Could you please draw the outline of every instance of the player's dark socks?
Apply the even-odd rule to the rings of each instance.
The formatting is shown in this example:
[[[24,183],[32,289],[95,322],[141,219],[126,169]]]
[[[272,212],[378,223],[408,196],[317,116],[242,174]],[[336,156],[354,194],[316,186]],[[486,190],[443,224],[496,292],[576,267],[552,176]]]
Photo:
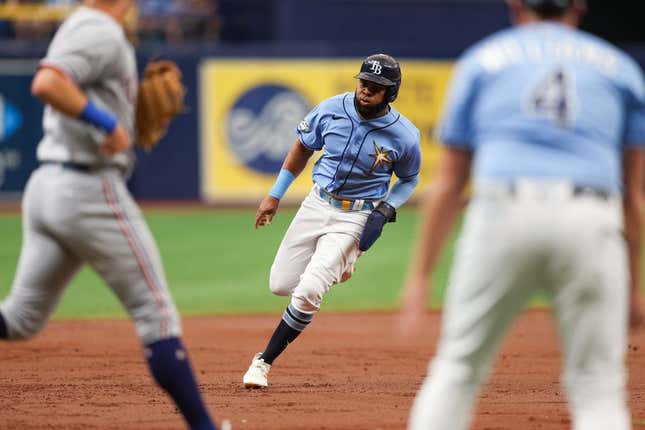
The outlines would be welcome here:
[[[272,364],[275,359],[285,350],[289,343],[296,339],[301,332],[306,328],[313,318],[313,314],[306,314],[299,311],[290,304],[286,309],[280,322],[273,334],[266,348],[261,357],[265,363]]]
[[[179,338],[169,338],[152,343],[145,347],[145,355],[152,374],[157,382],[172,398],[192,430],[217,430],[210,417],[202,398],[191,368],[189,358]]]
[[[0,339],[7,339],[8,335],[6,324],[6,323],[3,316],[1,312],[0,313]]]
[[[261,357],[265,363],[272,364],[275,359],[285,350],[289,343],[296,339],[301,332],[292,328],[282,319],[274,332],[266,348]]]

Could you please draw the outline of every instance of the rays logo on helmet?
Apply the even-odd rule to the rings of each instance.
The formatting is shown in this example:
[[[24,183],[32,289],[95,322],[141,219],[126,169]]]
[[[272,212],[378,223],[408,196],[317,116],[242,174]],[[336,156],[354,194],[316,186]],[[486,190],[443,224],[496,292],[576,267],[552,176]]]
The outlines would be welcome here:
[[[388,55],[384,54],[375,54],[363,59],[359,73],[353,78],[369,81],[388,87],[386,91],[386,97],[388,102],[394,102],[397,98],[401,82],[401,71],[399,63],[395,59]]]
[[[302,131],[302,132],[306,133],[310,132],[310,127],[309,123],[305,120],[304,120],[300,122],[298,126],[298,130]]]
[[[376,74],[379,75],[381,74],[382,70],[382,66],[379,61],[371,61],[371,71]]]
[[[272,175],[279,172],[283,161],[292,145],[295,139],[294,127],[310,127],[305,121],[298,123],[310,111],[310,106],[303,96],[291,88],[277,84],[263,84],[251,88],[240,95],[233,105],[226,120],[226,133],[228,144],[236,158],[247,167],[257,172]]]

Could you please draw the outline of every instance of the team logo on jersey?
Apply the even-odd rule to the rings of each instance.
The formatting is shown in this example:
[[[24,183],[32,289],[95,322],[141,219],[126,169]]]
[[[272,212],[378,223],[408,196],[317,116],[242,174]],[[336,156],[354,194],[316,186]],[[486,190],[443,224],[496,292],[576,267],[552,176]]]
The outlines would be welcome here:
[[[258,172],[266,174],[274,174],[279,172],[283,161],[296,138],[294,131],[295,127],[307,133],[309,125],[306,121],[299,122],[310,110],[309,104],[304,97],[292,89],[282,85],[274,84],[254,86],[241,95],[236,101],[230,111],[226,123],[226,133],[230,148],[239,161],[248,167]]]
[[[23,120],[20,112],[17,107],[12,104],[0,94],[0,142],[2,142],[16,133],[22,125]]]
[[[299,131],[306,133],[310,132],[310,127],[309,123],[305,120],[304,120],[299,123],[298,128]]]
[[[373,143],[375,153],[369,155],[375,158],[370,170],[373,171],[378,167],[383,167],[394,162],[389,157],[390,151],[384,151],[383,147],[379,148],[374,140]]]

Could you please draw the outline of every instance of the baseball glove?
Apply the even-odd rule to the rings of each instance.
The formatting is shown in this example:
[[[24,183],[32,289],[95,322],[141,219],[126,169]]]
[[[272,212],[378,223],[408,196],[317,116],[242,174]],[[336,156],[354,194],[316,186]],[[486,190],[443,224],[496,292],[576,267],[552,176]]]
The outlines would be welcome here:
[[[383,228],[386,223],[396,221],[396,209],[386,202],[380,202],[368,217],[362,233],[359,240],[359,250],[363,252],[367,251],[372,246],[382,233]]]
[[[184,99],[186,90],[182,80],[182,75],[180,69],[173,61],[167,60],[150,61],[145,68],[144,75],[138,89],[136,109],[136,144],[147,150],[151,150],[165,134],[170,121],[184,109]]]

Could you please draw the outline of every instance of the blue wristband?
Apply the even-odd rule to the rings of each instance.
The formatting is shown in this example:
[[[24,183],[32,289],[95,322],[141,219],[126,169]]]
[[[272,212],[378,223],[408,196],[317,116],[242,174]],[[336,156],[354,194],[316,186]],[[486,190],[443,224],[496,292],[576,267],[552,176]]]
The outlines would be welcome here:
[[[283,168],[281,169],[277,179],[274,185],[270,191],[269,195],[277,199],[281,199],[284,195],[288,188],[294,180],[295,176],[289,171]]]
[[[108,133],[112,133],[117,126],[118,122],[116,118],[113,114],[98,107],[89,99],[87,103],[79,115],[79,119],[80,119]]]

